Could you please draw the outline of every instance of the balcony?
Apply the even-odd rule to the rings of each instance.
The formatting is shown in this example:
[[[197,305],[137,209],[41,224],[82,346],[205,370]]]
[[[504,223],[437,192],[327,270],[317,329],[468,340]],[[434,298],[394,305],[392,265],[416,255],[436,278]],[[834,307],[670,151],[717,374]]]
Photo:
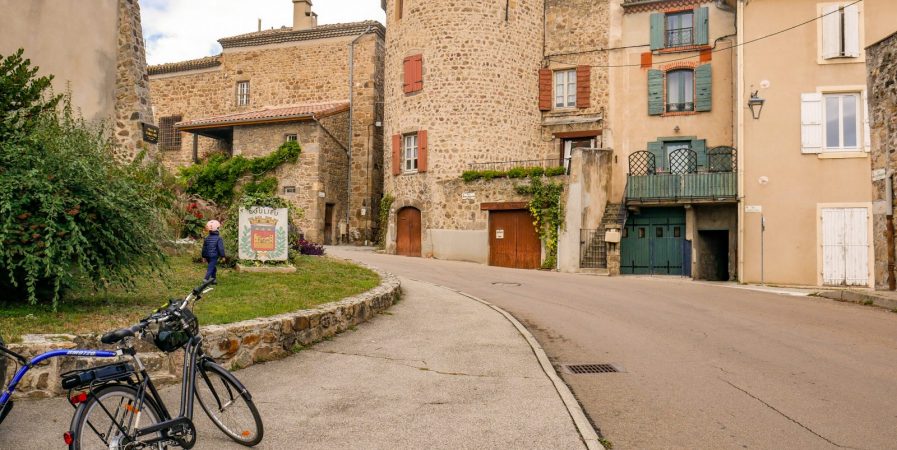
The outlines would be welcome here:
[[[626,205],[716,202],[735,202],[737,197],[736,150],[731,147],[716,147],[705,152],[700,159],[695,151],[686,148],[672,151],[661,165],[657,163],[658,156],[648,151],[641,151],[631,154],[629,158],[629,173],[627,177],[626,196]]]

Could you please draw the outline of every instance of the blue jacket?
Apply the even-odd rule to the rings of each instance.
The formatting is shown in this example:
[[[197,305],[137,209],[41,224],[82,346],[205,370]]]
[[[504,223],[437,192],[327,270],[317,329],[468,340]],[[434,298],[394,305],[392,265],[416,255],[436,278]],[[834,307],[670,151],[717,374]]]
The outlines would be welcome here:
[[[214,257],[222,258],[226,256],[225,253],[224,242],[217,231],[212,231],[204,240],[201,256],[203,258],[216,258]]]

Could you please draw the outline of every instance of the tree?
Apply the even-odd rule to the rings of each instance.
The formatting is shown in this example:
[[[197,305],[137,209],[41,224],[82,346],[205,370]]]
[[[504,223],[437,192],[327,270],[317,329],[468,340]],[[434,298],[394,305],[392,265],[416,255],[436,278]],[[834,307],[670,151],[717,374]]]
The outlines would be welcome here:
[[[39,67],[31,67],[30,59],[23,59],[24,49],[19,49],[16,53],[7,57],[0,56],[0,141],[9,139],[17,132],[27,132],[34,127],[36,121],[40,114],[55,109],[62,96],[51,96],[45,99],[46,91],[50,87],[53,76],[36,77]]]

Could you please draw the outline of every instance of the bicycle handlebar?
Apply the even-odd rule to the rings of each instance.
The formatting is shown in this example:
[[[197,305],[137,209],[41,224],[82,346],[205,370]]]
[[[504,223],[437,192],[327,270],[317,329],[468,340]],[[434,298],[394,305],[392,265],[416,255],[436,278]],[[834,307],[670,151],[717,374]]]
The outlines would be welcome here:
[[[105,334],[100,339],[103,344],[113,344],[120,341],[125,338],[133,336],[147,327],[150,324],[147,322],[142,322],[131,327],[119,329]]]
[[[198,296],[207,288],[215,282],[215,279],[210,279],[199,286],[193,289],[192,292],[194,296]]]

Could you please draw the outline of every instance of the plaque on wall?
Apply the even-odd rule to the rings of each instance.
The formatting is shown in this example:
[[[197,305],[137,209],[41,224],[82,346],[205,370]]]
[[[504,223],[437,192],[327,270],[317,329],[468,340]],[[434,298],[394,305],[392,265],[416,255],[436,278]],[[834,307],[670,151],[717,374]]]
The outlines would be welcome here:
[[[159,137],[159,128],[153,125],[145,123],[141,123],[142,128],[143,140],[148,143],[153,144],[157,144]]]

